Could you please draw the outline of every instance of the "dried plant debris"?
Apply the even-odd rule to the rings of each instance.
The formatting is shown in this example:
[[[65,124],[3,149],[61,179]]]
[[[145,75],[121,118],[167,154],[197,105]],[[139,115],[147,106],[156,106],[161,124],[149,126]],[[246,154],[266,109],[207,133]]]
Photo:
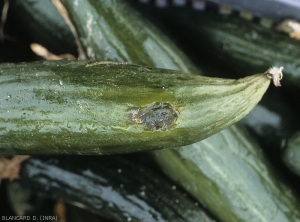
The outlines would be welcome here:
[[[0,156],[0,183],[2,179],[8,179],[11,181],[18,178],[19,176],[20,167],[22,162],[26,160],[31,156],[28,155],[17,155],[10,158],[2,156]]]
[[[64,202],[60,200],[57,200],[54,206],[54,211],[55,215],[59,216],[58,217],[58,221],[61,222],[65,222],[67,221],[66,214],[66,206]]]
[[[4,4],[3,5],[1,18],[0,27],[0,42],[3,41],[4,41],[4,27],[6,22],[8,9],[9,7],[9,2],[8,0],[4,0]]]
[[[285,68],[281,67],[272,67],[268,69],[265,73],[266,74],[268,78],[272,79],[274,84],[276,87],[281,86],[280,81],[280,79],[281,81],[283,77],[282,70]]]
[[[73,24],[66,9],[63,4],[62,4],[60,0],[52,0],[53,5],[57,8],[60,13],[65,20],[73,34],[75,38],[76,43],[78,52],[78,59],[83,60],[87,59],[83,48],[81,43],[79,39],[79,37],[74,25]]]
[[[289,19],[284,20],[284,21],[277,25],[276,30],[280,31],[281,32],[287,33],[290,37],[295,39],[300,40],[300,23],[298,21],[290,19]]]
[[[77,58],[71,54],[68,54],[56,55],[50,52],[44,47],[43,46],[36,43],[32,43],[30,46],[32,51],[37,55],[42,57],[47,60],[60,60],[67,59],[74,60]]]

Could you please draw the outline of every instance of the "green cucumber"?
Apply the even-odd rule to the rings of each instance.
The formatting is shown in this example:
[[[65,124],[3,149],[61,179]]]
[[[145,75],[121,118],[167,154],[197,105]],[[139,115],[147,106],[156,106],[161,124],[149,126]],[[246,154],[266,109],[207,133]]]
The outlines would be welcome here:
[[[73,35],[67,24],[59,12],[52,3],[51,0],[10,0],[10,9],[13,15],[16,19],[22,26],[32,42],[38,43],[42,45],[52,52],[57,54],[70,53],[76,55],[77,53],[77,49]]]
[[[1,112],[0,121],[0,154],[7,154],[103,154],[122,153],[165,148],[186,145],[203,139],[235,123],[247,115],[259,101],[270,84],[270,80],[263,73],[236,80],[212,78],[182,73],[178,71],[151,68],[125,63],[73,61],[47,61],[41,62],[14,64],[1,64],[0,69],[0,84],[2,97],[0,101]]]
[[[132,9],[122,0],[106,1],[108,0],[81,0],[73,1],[65,0],[63,2],[76,28],[83,46],[84,46],[88,59],[107,60],[121,62],[130,62],[151,67],[172,69],[190,73],[198,73],[199,71],[187,58],[178,47],[150,23],[145,20]]]
[[[284,66],[284,75],[283,84],[299,88],[300,70],[300,62],[298,58],[300,57],[300,46],[298,41],[282,34],[251,21],[246,20],[235,16],[226,16],[213,12],[200,12],[196,10],[189,10],[175,7],[169,10],[157,10],[153,11],[155,17],[160,17],[163,22],[163,27],[179,42],[184,43],[183,45],[190,50],[190,53],[195,55],[196,58],[207,57],[207,62],[212,65],[216,65],[227,68],[227,70],[235,71],[240,74],[244,74],[255,73],[265,67],[276,66]],[[148,11],[150,7],[146,6],[143,10]]]
[[[140,161],[136,161],[134,156],[122,155],[111,155],[109,156],[78,156],[34,157],[29,159],[22,164],[19,178],[16,183],[30,190],[35,193],[41,193],[49,197],[62,200],[72,204],[81,206],[90,211],[116,221],[144,221],[151,222],[149,221],[204,222],[214,222],[200,206],[195,205],[195,201],[182,190],[176,186],[161,173],[152,169],[148,166]]]
[[[292,221],[300,221],[300,206],[299,202],[292,193],[290,189],[284,185],[269,166],[255,142],[251,140],[242,132],[240,128],[234,126],[197,143],[187,146],[175,149],[171,149],[151,152],[163,171],[171,178],[182,186],[200,202],[210,210],[221,221],[234,222],[271,221],[275,222]]]
[[[288,141],[287,145],[284,150],[282,156],[283,161],[289,169],[299,176],[300,176],[300,132],[297,132],[293,135],[292,135]]]

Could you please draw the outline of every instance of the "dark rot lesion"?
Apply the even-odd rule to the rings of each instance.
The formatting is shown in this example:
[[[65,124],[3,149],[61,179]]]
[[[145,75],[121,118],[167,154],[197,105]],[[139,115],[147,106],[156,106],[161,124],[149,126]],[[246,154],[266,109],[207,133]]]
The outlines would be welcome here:
[[[165,130],[169,129],[175,125],[179,117],[179,113],[174,106],[173,107],[170,103],[162,102],[156,102],[144,107],[134,107],[129,109],[127,113],[127,118],[129,123],[134,124],[139,124],[144,126],[146,130],[156,131],[161,130]]]

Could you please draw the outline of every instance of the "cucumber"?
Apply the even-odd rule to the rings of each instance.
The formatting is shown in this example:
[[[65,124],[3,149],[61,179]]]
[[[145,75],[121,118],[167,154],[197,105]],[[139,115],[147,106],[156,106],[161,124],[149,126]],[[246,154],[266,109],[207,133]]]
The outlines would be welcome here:
[[[214,66],[224,67],[228,70],[234,71],[239,74],[246,74],[255,73],[264,67],[277,66],[284,66],[284,78],[283,83],[288,87],[294,87],[299,89],[300,75],[300,61],[296,58],[300,58],[300,46],[298,41],[282,34],[251,21],[246,20],[235,16],[226,16],[213,12],[202,12],[180,8],[173,8],[168,10],[157,10],[153,11],[153,16],[160,18],[165,29],[179,42],[183,43],[187,50],[197,58],[201,57],[206,58],[208,63]],[[150,7],[144,7],[140,9],[147,12]]]
[[[0,101],[1,112],[0,121],[0,154],[7,154],[104,154],[123,153],[180,146],[192,143],[205,138],[231,125],[246,116],[260,100],[270,83],[265,74],[258,74],[237,80],[212,78],[182,73],[177,71],[151,68],[125,63],[73,61],[47,61],[41,62],[14,64],[1,64],[0,69],[0,82],[2,97]]]
[[[41,193],[49,197],[57,199],[58,198],[64,201],[84,208],[87,210],[115,221],[161,221],[192,222],[196,221],[203,222],[210,222],[215,221],[199,206],[195,206],[195,201],[182,190],[178,188],[162,174],[139,161],[134,156],[122,155],[112,155],[108,156],[76,156],[34,157],[29,159],[23,163],[20,173],[20,178],[15,182],[23,187],[29,189],[35,193]]]
[[[80,37],[83,46],[89,59],[106,60],[121,62],[130,62],[151,67],[172,69],[190,73],[199,73],[199,69],[195,67],[175,44],[150,23],[145,20],[132,9],[122,0],[106,1],[108,0],[83,0],[71,1],[65,0],[63,2],[73,22]]]
[[[39,43],[45,47],[53,53],[58,54],[70,53],[76,55],[77,53],[77,49],[73,35],[71,31],[63,18],[55,7],[50,0],[10,0],[10,9],[13,15],[19,24],[21,24],[26,33],[29,37],[31,42]]]
[[[233,126],[209,138],[191,145],[179,148],[152,152],[151,153],[162,169],[168,176],[181,185],[201,203],[205,206],[221,221],[235,222],[268,221],[280,222],[287,221],[300,221],[300,206],[299,202],[292,193],[290,189],[283,184],[269,166],[257,145],[244,134],[240,128]]]
[[[282,157],[283,161],[289,169],[299,176],[300,176],[300,136],[300,132],[297,132],[293,135],[292,135],[288,141],[288,143],[283,152]]]

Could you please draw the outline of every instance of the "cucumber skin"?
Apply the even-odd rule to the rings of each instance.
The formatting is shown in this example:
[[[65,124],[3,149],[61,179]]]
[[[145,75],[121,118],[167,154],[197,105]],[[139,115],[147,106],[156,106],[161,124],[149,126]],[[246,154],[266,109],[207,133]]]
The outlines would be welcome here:
[[[255,73],[259,70],[265,69],[272,66],[284,67],[284,74],[283,83],[290,87],[299,88],[300,70],[300,62],[298,58],[300,57],[300,50],[299,41],[272,30],[250,21],[233,16],[226,16],[213,12],[202,12],[178,8],[173,8],[169,10],[153,10],[153,15],[160,18],[164,23],[163,27],[170,32],[172,36],[176,37],[179,42],[185,43],[185,45],[197,58],[200,51],[207,60],[207,62],[220,67],[224,67],[241,75]],[[148,12],[149,6],[139,8]]]
[[[293,134],[289,139],[287,145],[284,150],[282,156],[283,161],[291,171],[292,171],[299,176],[300,176],[300,137],[300,133],[299,131]]]
[[[69,203],[79,203],[88,210],[96,214],[121,222],[126,221],[129,217],[133,221],[159,221],[192,222],[196,221],[203,222],[211,222],[216,221],[210,218],[200,206],[195,206],[195,201],[188,195],[184,195],[184,191],[179,188],[174,188],[174,184],[161,173],[155,170],[143,163],[134,156],[126,155],[92,156],[67,156],[62,156],[32,157],[22,164],[19,178],[16,182],[22,186],[29,189],[35,193],[40,193],[54,199],[58,198]]]
[[[75,26],[88,58],[94,60],[105,60],[121,62],[130,62],[151,67],[172,69],[195,74],[200,71],[193,65],[182,51],[168,38],[153,25],[142,17],[122,0],[114,0],[110,1],[104,0],[80,0],[74,1],[64,0],[63,2]]]
[[[262,74],[258,74],[239,80],[229,80],[197,76],[164,69],[153,69],[131,64],[103,62],[67,61],[48,61],[25,64],[1,64],[0,69],[0,78],[2,97],[0,103],[1,107],[0,130],[0,154],[103,154],[122,153],[173,147],[189,144],[198,141],[215,133],[235,123],[249,113],[258,102],[270,84],[270,80]],[[131,109],[138,107],[149,107],[154,103],[164,103],[171,104],[178,111],[179,117],[172,126],[154,131],[147,128],[145,124],[138,124],[128,120]],[[150,121],[158,121],[160,117],[150,117]]]
[[[163,150],[156,151],[151,153],[161,168],[169,177],[182,186],[201,203],[209,209],[221,221],[233,222],[272,221],[276,222],[291,221],[300,221],[300,204],[289,188],[284,185],[269,166],[261,151],[254,142],[247,137],[240,128],[233,126],[209,138],[191,145],[175,149]]]

